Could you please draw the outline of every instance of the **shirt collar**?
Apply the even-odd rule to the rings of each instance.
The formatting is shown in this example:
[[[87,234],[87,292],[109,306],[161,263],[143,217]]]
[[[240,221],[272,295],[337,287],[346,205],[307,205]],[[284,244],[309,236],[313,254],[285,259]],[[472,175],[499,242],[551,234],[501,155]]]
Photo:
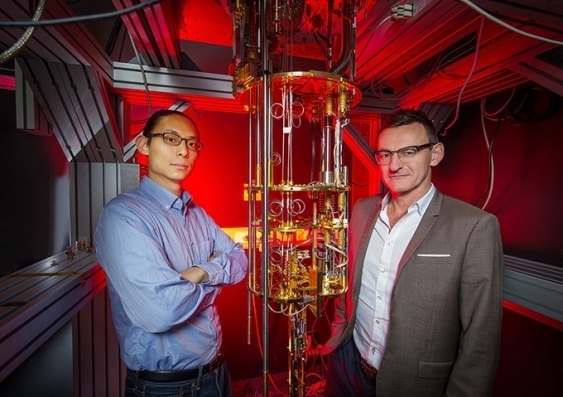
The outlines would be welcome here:
[[[419,213],[421,216],[424,214],[428,207],[431,201],[435,194],[436,190],[435,186],[432,183],[431,186],[429,190],[422,198],[417,201],[414,205],[417,205]]]
[[[422,216],[428,207],[436,191],[435,185],[431,184],[431,186],[427,193],[424,196],[414,203],[409,206],[409,212],[415,210]],[[391,197],[389,192],[387,192],[383,199],[381,203],[381,208],[383,211],[386,207]]]
[[[175,196],[174,194],[151,179],[147,175],[141,180],[140,189],[153,198],[161,205],[168,210],[172,208],[176,208],[182,211],[184,211],[190,201],[191,201],[192,197],[189,193],[183,190],[180,197]]]

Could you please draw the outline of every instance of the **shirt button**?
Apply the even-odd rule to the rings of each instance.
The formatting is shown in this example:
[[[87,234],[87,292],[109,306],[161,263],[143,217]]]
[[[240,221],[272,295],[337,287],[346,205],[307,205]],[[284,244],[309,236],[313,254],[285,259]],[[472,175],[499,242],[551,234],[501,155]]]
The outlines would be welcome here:
[[[375,324],[380,324],[380,321],[378,320],[374,321],[377,323]]]
[[[383,273],[385,273],[385,268],[380,268],[380,272]]]
[[[382,298],[382,297],[378,295],[377,298],[379,300],[383,299]]]

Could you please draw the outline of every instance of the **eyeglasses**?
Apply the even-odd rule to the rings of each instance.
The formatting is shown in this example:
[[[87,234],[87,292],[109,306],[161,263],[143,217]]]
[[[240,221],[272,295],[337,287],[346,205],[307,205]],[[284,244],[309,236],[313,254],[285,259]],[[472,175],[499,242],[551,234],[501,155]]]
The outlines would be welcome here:
[[[379,165],[387,165],[391,163],[392,157],[394,153],[396,153],[400,161],[406,164],[412,162],[420,151],[427,148],[431,148],[437,143],[428,143],[422,145],[416,146],[412,146],[404,147],[395,151],[381,150],[375,152],[375,159]]]
[[[178,146],[184,141],[185,141],[188,149],[198,152],[203,148],[203,144],[199,140],[192,138],[187,139],[181,137],[175,133],[167,132],[162,133],[155,133],[150,135],[150,137],[158,136],[162,136],[163,141],[167,144],[173,146]]]

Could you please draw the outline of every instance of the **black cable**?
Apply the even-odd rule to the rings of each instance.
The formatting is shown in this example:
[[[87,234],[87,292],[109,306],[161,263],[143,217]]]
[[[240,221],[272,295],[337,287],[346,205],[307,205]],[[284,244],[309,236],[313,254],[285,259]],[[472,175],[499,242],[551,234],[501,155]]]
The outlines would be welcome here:
[[[557,113],[561,106],[561,98],[549,90],[545,89],[544,87],[533,85],[526,85],[518,88],[517,94],[522,93],[520,103],[515,102],[516,98],[520,99],[519,95],[515,95],[514,98],[505,109],[506,118],[509,123],[517,126],[539,121],[546,119]],[[530,107],[528,106],[534,99],[532,96],[533,91],[537,91],[549,97],[549,103],[538,113],[532,113]]]
[[[329,59],[329,55],[327,49],[324,48],[319,38],[319,36],[321,37],[323,36],[315,32],[312,33],[312,34],[315,40],[326,59]]]
[[[119,54],[117,60],[120,61],[122,60],[122,57],[125,43],[127,35],[125,32],[122,36],[122,39]]]
[[[505,118],[508,123],[514,126],[518,126],[522,125],[522,122],[518,120],[518,116],[514,117],[512,116],[522,111],[524,107],[528,94],[527,91],[523,91],[524,87],[520,86],[521,87],[517,87],[516,91],[513,97],[506,107],[503,112]],[[523,99],[521,99],[519,95],[522,91]],[[516,101],[517,99],[521,101],[518,104]]]
[[[105,19],[123,15],[139,9],[141,9],[153,4],[163,1],[164,0],[149,0],[145,3],[141,3],[121,10],[103,13],[81,16],[57,19],[37,21],[36,22],[30,21],[0,21],[0,27],[32,27],[61,25],[81,22],[100,19]]]
[[[121,18],[117,18],[114,22],[112,29],[105,48],[106,53],[111,55],[115,47],[119,33],[123,25],[123,22]]]
[[[520,19],[501,14],[500,13],[489,10],[489,14],[501,20],[513,22],[521,24],[525,26],[529,26],[539,28],[544,30],[553,32],[559,34],[563,34],[563,30],[541,23],[537,23],[533,21]]]

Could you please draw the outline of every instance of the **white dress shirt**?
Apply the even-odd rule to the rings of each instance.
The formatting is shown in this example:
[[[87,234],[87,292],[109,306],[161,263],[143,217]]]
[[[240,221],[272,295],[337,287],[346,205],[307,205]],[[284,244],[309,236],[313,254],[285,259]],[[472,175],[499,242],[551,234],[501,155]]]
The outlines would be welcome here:
[[[374,368],[379,369],[385,348],[389,326],[391,297],[397,274],[398,264],[420,221],[437,189],[432,185],[428,192],[419,200],[411,205],[405,215],[391,229],[387,211],[390,195],[386,195],[381,204],[381,210],[376,221],[368,246],[364,263],[358,305],[356,311],[356,319],[353,337],[362,357]]]

